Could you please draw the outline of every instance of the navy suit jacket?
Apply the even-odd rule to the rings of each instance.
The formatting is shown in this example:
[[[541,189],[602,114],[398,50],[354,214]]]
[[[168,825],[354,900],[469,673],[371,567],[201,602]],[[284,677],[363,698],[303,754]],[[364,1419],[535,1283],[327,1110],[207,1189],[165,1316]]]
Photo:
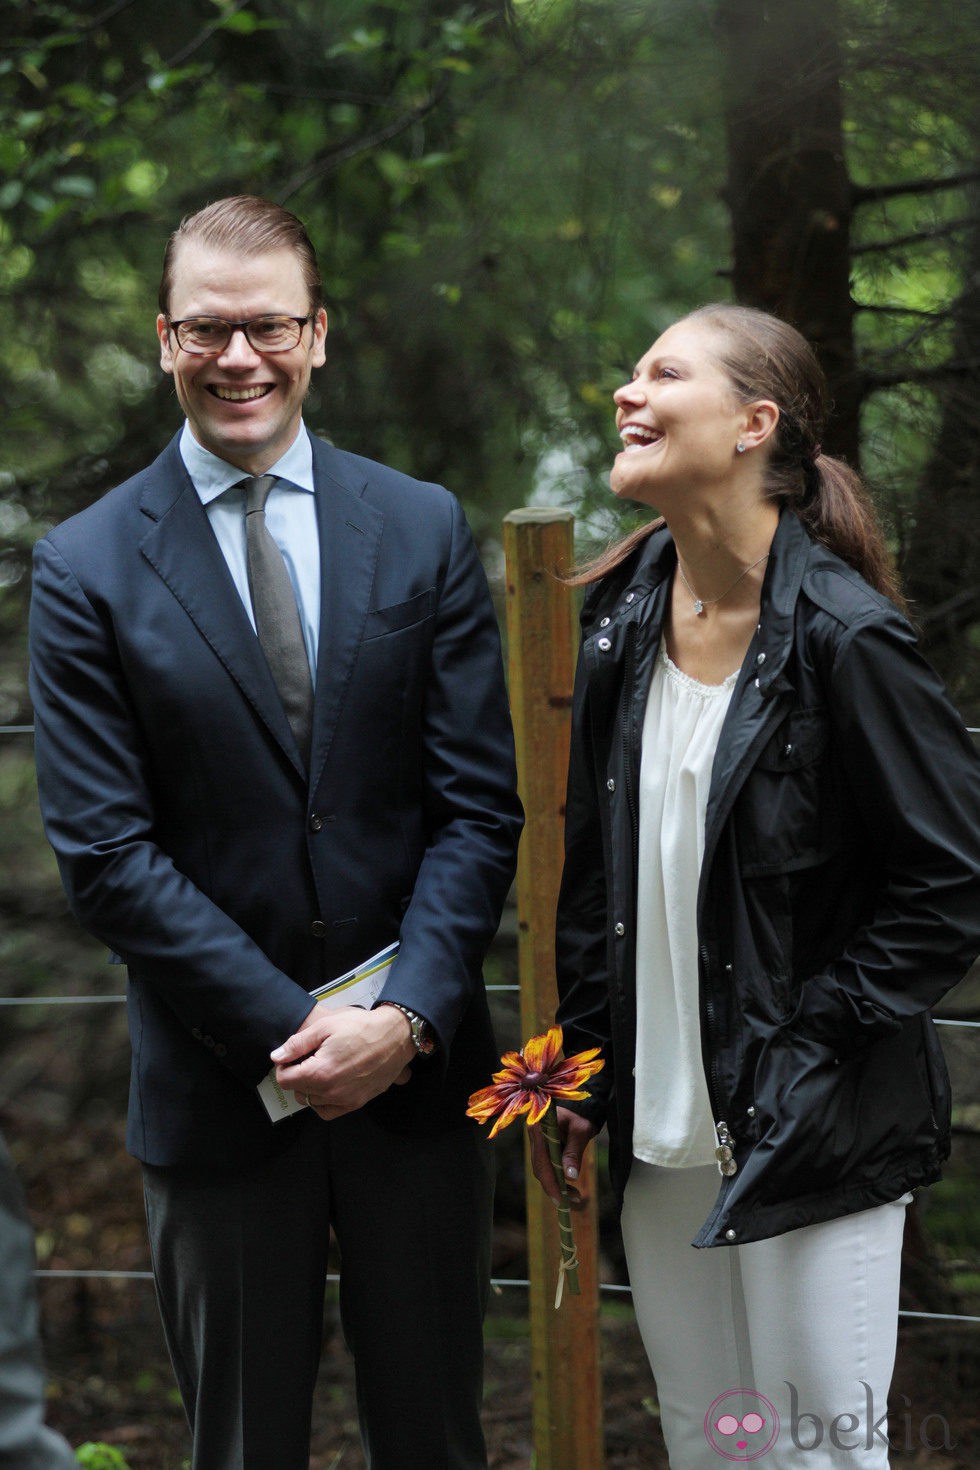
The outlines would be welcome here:
[[[311,1007],[307,991],[399,938],[402,947],[383,994],[429,1017],[439,1035],[439,1058],[414,1062],[412,1080],[368,1104],[392,1128],[425,1131],[462,1125],[468,1091],[486,1083],[497,1059],[480,968],[512,879],[521,820],[497,626],[483,572],[459,504],[448,492],[312,440],[323,581],[311,769],[306,775],[265,660],[174,439],[153,465],[47,535],[36,547],[31,624],[31,677],[41,809],[73,911],[128,967],[132,1071],[127,1145],[138,1158],[155,1165],[242,1166],[286,1141],[298,1127],[323,1126],[308,1114],[271,1125],[254,1091],[274,1048],[296,1029]]]

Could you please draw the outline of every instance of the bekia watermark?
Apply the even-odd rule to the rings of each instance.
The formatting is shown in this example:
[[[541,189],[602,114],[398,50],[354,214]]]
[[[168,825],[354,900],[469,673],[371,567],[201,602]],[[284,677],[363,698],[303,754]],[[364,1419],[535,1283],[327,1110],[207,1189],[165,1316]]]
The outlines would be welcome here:
[[[775,1444],[780,1432],[779,1416],[773,1404],[761,1394],[753,1390],[728,1390],[717,1397],[709,1407],[704,1420],[704,1431],[709,1444],[719,1454],[731,1461],[745,1463],[760,1458]]]
[[[801,1405],[798,1387],[788,1380],[784,1384],[789,1393],[788,1415],[782,1423],[775,1405],[765,1396],[753,1389],[728,1390],[717,1397],[709,1407],[704,1419],[704,1433],[709,1444],[723,1459],[742,1464],[764,1457],[780,1437],[790,1439],[797,1451],[815,1450],[825,1443],[840,1451],[853,1451],[856,1455],[879,1447],[929,1450],[954,1449],[949,1423],[942,1414],[930,1413],[917,1417],[912,1411],[912,1401],[905,1394],[897,1395],[906,1407],[903,1413],[877,1412],[871,1386],[862,1380],[859,1385],[863,1393],[863,1413],[850,1410],[826,1418]]]

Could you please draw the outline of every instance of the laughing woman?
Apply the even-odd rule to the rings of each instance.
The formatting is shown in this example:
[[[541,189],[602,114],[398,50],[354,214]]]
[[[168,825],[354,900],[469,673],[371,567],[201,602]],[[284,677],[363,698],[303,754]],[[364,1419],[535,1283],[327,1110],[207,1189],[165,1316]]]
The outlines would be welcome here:
[[[606,1121],[638,1323],[652,1364],[672,1470],[699,1470],[763,1454],[770,1467],[888,1466],[883,1417],[894,1360],[903,1218],[913,1189],[936,1180],[949,1146],[949,1082],[928,1010],[963,974],[980,949],[980,762],[937,676],[917,653],[879,528],[857,476],[820,448],[824,384],[813,352],[794,329],[753,309],[710,305],[679,321],[658,339],[614,397],[623,447],[610,476],[615,495],[655,507],[662,515],[589,568],[573,721],[563,882],[558,919],[559,1016],[568,1053],[599,1044],[607,1061],[588,1100],[560,1112],[566,1173],[575,1179],[586,1143]],[[538,1178],[554,1193],[547,1158],[537,1158]]]

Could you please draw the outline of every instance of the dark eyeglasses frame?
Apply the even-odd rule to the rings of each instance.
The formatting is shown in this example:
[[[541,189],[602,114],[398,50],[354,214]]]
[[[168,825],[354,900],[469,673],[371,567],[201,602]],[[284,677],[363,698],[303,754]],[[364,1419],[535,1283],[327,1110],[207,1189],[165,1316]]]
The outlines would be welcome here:
[[[205,316],[175,320],[166,317],[168,331],[172,331],[181,350],[197,356],[217,356],[226,350],[236,331],[242,331],[253,350],[264,355],[272,355],[291,350],[300,342],[305,325],[316,318],[313,312],[301,317],[277,313],[270,313],[255,318],[233,322],[222,318]],[[229,329],[228,339],[219,347],[209,350],[185,346],[180,337],[179,328],[197,321],[219,322]],[[300,328],[296,342],[283,347],[273,348],[257,345],[252,339],[249,328],[256,324],[272,320],[292,321]]]

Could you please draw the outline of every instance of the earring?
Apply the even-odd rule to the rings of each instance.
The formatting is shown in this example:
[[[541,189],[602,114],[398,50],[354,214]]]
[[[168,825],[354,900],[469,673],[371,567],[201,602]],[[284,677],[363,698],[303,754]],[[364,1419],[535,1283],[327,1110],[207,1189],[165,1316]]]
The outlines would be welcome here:
[[[746,446],[742,441],[738,441],[736,445],[736,451],[738,454],[742,454],[746,452]]]

